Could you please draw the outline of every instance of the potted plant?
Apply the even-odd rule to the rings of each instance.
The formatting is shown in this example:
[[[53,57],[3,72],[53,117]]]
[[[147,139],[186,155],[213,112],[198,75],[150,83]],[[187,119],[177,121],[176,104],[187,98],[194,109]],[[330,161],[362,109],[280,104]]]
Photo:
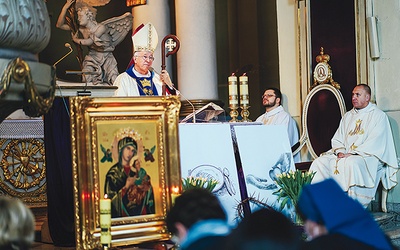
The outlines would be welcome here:
[[[316,172],[302,171],[298,170],[294,171],[292,170],[287,173],[283,173],[278,175],[275,181],[279,189],[272,194],[278,195],[278,201],[281,201],[280,206],[281,211],[286,206],[291,206],[288,204],[292,204],[294,208],[296,208],[301,191],[304,185],[310,184]],[[300,218],[296,213],[294,220],[295,224],[301,224]]]
[[[182,178],[182,187],[183,191],[193,188],[204,188],[212,192],[216,186],[219,182],[216,180],[212,178],[197,177],[189,176],[185,178]]]

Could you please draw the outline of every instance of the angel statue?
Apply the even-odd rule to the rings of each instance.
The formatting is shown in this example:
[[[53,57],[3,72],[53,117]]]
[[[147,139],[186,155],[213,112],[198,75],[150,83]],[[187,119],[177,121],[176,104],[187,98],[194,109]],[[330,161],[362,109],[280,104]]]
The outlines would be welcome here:
[[[117,45],[121,42],[132,28],[133,16],[128,12],[120,16],[111,18],[99,23],[95,20],[97,11],[93,6],[96,2],[98,7],[105,4],[110,0],[67,0],[62,9],[57,21],[56,27],[65,30],[71,31],[72,40],[77,44],[78,50],[78,59],[81,65],[83,81],[95,84],[105,83],[111,86],[118,75],[117,61],[112,53]],[[88,46],[88,52],[84,59],[80,58],[79,53],[83,51],[80,46]],[[75,15],[76,11],[77,19]]]

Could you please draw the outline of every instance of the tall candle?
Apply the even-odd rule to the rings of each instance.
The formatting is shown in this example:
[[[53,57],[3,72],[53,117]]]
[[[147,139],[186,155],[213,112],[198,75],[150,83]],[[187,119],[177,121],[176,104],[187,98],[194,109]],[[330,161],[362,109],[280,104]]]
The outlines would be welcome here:
[[[237,75],[236,77],[233,73],[232,75],[228,77],[228,82],[229,104],[232,105],[238,105],[238,94],[237,79]]]
[[[112,236],[111,235],[111,199],[107,199],[109,198],[105,194],[104,199],[100,199],[100,225],[101,231],[100,238],[100,242],[103,247],[105,246],[110,247],[111,243]]]
[[[248,95],[249,95],[248,88],[248,77],[245,75],[243,75],[239,77],[240,90],[241,102],[242,105],[247,105],[249,104],[249,100]]]
[[[179,187],[175,186],[171,188],[171,199],[173,205],[175,203],[175,199],[179,196]]]

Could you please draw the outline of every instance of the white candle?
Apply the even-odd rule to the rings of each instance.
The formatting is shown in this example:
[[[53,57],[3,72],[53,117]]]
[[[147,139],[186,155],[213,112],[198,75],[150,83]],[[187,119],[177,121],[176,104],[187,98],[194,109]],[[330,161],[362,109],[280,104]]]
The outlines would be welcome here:
[[[237,83],[237,77],[233,75],[232,75],[228,77],[229,94],[230,95],[236,95],[238,94]]]
[[[247,99],[241,99],[240,101],[242,105],[248,105],[249,104],[249,100]]]
[[[180,195],[179,192],[179,187],[175,186],[174,185],[171,189],[171,197],[172,205],[175,203],[175,199]]]
[[[237,78],[238,77],[233,74],[232,75],[228,77],[229,97],[229,104],[235,106],[236,106],[239,104],[238,99],[238,93]]]
[[[232,105],[238,105],[239,103],[237,96],[230,96],[229,99],[229,104]]]
[[[100,242],[102,246],[105,246],[110,247],[111,243],[112,236],[111,235],[111,199],[108,199],[106,194],[104,198],[105,199],[100,199],[100,229],[101,227]]]
[[[248,89],[248,77],[245,75],[243,75],[239,77],[240,87],[240,95],[247,95],[249,94]]]

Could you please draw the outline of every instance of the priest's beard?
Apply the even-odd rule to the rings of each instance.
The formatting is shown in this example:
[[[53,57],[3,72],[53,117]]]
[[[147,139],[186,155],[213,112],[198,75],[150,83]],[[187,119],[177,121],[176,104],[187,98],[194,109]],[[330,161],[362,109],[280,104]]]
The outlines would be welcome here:
[[[276,104],[276,97],[273,102],[268,102],[262,105],[265,107],[266,108],[274,107]]]

